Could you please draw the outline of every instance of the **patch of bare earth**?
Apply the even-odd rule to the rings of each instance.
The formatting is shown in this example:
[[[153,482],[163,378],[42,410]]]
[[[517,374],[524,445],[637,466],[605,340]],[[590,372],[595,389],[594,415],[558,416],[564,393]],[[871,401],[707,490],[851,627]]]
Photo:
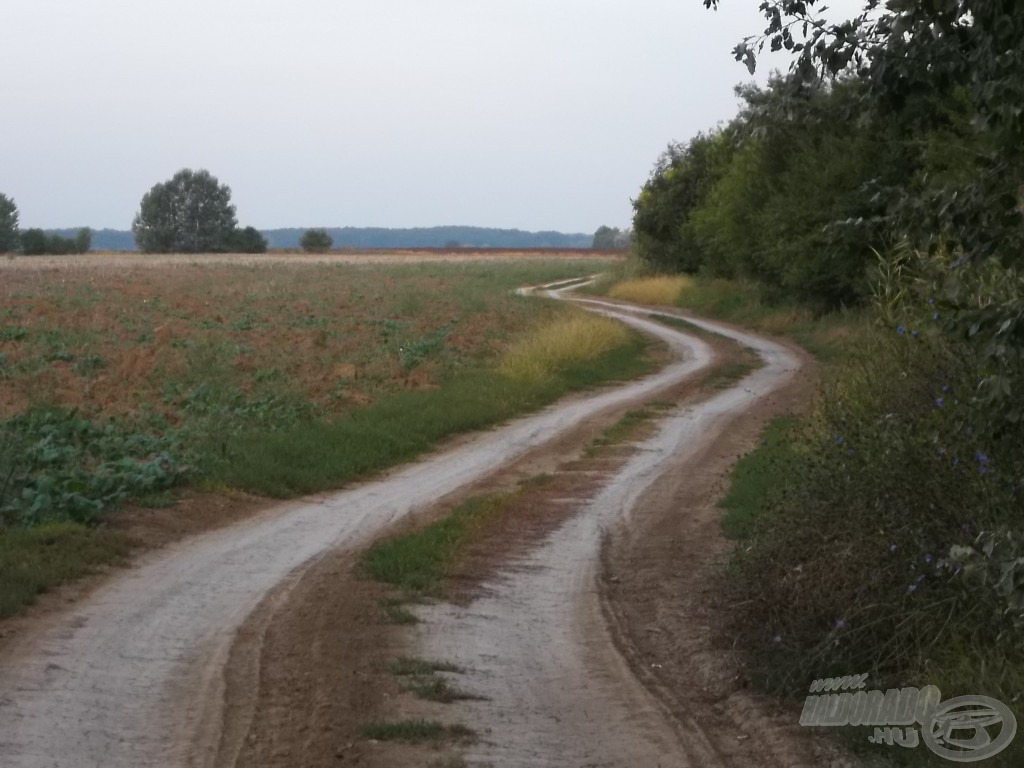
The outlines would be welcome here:
[[[723,628],[723,615],[743,608],[726,603],[722,566],[732,546],[721,534],[719,501],[724,492],[726,475],[738,457],[752,448],[768,419],[803,409],[813,393],[813,377],[804,374],[733,422],[710,443],[698,461],[687,463],[685,474],[668,473],[641,498],[630,526],[620,526],[606,542],[602,552],[601,592],[604,611],[618,647],[636,676],[658,697],[685,731],[703,732],[723,766],[834,766],[855,764],[829,742],[810,739],[798,724],[798,713],[750,690],[739,658]]]

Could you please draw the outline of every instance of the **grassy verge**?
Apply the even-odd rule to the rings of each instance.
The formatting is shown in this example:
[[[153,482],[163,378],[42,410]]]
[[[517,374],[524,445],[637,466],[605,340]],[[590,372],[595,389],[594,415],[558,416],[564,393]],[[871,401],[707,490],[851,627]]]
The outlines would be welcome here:
[[[765,429],[759,447],[738,460],[732,471],[727,492],[719,505],[725,512],[722,521],[722,530],[728,538],[744,540],[753,536],[755,526],[765,524],[770,511],[770,502],[780,476],[784,476],[793,465],[796,457],[795,434],[799,427],[800,421],[792,417],[781,417],[772,421]]]
[[[637,277],[618,282],[599,284],[595,290],[606,295],[656,305],[673,305],[707,317],[737,324],[756,331],[790,337],[825,364],[839,362],[845,358],[847,349],[863,334],[867,326],[866,313],[859,310],[840,311],[816,316],[811,310],[793,303],[774,303],[764,300],[761,290],[754,284],[696,277]]]
[[[653,407],[630,410],[618,421],[607,429],[584,449],[583,457],[590,458],[600,455],[603,450],[622,443],[629,439],[634,435],[656,415]]]
[[[348,415],[328,421],[305,423],[273,431],[255,430],[238,436],[225,447],[225,459],[211,473],[215,482],[269,496],[283,497],[338,487],[354,478],[415,458],[442,439],[458,433],[487,427],[546,405],[566,393],[643,374],[653,367],[645,355],[648,343],[636,334],[626,333],[625,342],[595,357],[575,362],[543,378],[519,377],[496,370],[466,373],[449,380],[436,389],[400,393]]]
[[[447,662],[432,660],[403,657],[389,664],[388,668],[391,673],[400,679],[403,688],[419,698],[440,703],[450,703],[462,700],[478,700],[480,697],[464,692],[439,673],[459,674],[462,670],[456,665]]]
[[[26,606],[33,604],[39,595],[62,583],[93,573],[106,565],[122,562],[130,552],[130,544],[124,535],[100,528],[88,528],[73,521],[41,525],[33,528],[10,529],[0,534],[0,619],[16,615]]]
[[[415,531],[379,541],[370,547],[362,556],[362,567],[371,578],[398,588],[407,596],[439,596],[442,592],[443,580],[463,548],[507,502],[508,495],[491,495],[471,499],[461,504],[442,519]]]

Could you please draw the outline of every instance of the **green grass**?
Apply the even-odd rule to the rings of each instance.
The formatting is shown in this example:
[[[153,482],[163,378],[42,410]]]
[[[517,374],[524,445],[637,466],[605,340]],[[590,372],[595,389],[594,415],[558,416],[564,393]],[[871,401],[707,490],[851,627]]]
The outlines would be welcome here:
[[[455,701],[479,699],[480,697],[465,693],[452,684],[438,673],[442,672],[453,673],[463,672],[458,666],[447,662],[415,658],[403,657],[391,662],[388,666],[389,672],[402,679],[403,687],[419,698],[442,703],[450,703]]]
[[[412,719],[387,723],[373,723],[362,727],[362,733],[365,738],[381,741],[396,741],[410,743],[435,742],[452,739],[459,740],[471,739],[476,735],[473,730],[463,725],[457,724],[446,725],[438,722],[420,719]]]
[[[460,673],[464,670],[449,662],[409,657],[401,657],[388,664],[388,671],[397,676],[429,675],[437,672]]]
[[[494,495],[470,499],[459,506],[447,516],[421,529],[377,542],[362,555],[361,566],[371,578],[398,587],[408,595],[439,595],[442,590],[442,580],[449,571],[460,550],[477,530],[492,516],[498,512],[506,501],[507,496]]]
[[[759,332],[788,336],[823,363],[835,363],[846,359],[848,348],[867,326],[866,312],[862,310],[843,310],[817,316],[807,308],[792,302],[767,302],[757,284],[738,281],[692,277],[680,293],[675,305],[701,316],[733,323]],[[629,282],[634,274],[643,274],[642,267],[619,266],[583,292],[607,296],[619,281]],[[685,321],[652,312],[652,318],[671,325],[681,325]],[[697,332],[692,324],[688,324],[690,330]]]
[[[412,693],[418,698],[440,703],[450,703],[465,700],[480,700],[482,697],[466,693],[454,686],[442,677],[438,675],[431,675],[427,676],[417,676],[410,679],[403,684],[404,688]]]
[[[799,421],[791,417],[780,417],[772,421],[765,429],[760,444],[756,449],[739,459],[732,470],[727,493],[718,505],[726,511],[722,521],[722,529],[727,537],[735,539],[750,539],[755,527],[763,519],[779,477],[784,475],[795,458],[795,434],[799,426]]]
[[[822,362],[831,363],[843,360],[852,341],[866,325],[866,313],[861,310],[845,310],[822,315],[815,315],[805,307],[794,303],[775,303],[764,300],[760,289],[755,284],[715,279],[695,278],[691,286],[682,291],[676,305],[701,315],[734,323],[756,331],[789,336]]]
[[[613,425],[608,428],[598,437],[593,440],[584,451],[584,456],[590,458],[600,454],[604,448],[622,443],[627,441],[636,434],[640,427],[650,421],[654,416],[653,410],[649,408],[642,408],[629,411]]]
[[[579,363],[546,380],[527,380],[505,376],[496,371],[475,371],[455,376],[436,389],[399,392],[369,406],[329,421],[311,421],[281,429],[248,431],[229,441],[224,448],[225,460],[211,471],[210,479],[214,483],[274,497],[285,497],[336,488],[356,478],[416,458],[444,438],[463,432],[484,428],[539,408],[570,392],[650,372],[653,366],[646,354],[648,342],[631,332],[627,343],[594,358]]]
[[[105,565],[123,562],[130,552],[130,544],[123,534],[99,528],[88,528],[77,523],[61,522],[26,528],[8,529],[0,532],[0,619],[17,615],[44,593],[66,582],[95,572]]]
[[[399,598],[388,598],[381,601],[379,605],[382,619],[384,623],[398,625],[410,625],[418,623],[419,619],[404,605],[405,601]]]

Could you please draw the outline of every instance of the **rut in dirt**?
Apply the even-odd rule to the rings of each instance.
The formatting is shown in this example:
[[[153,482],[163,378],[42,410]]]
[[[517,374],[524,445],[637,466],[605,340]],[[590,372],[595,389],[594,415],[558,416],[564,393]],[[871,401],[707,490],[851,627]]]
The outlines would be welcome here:
[[[284,590],[326,552],[359,548],[404,516],[486,476],[509,461],[553,439],[586,418],[669,389],[707,366],[713,356],[705,343],[611,305],[595,309],[667,342],[678,359],[657,374],[600,394],[570,398],[535,415],[464,441],[459,447],[434,454],[414,464],[348,490],[286,504],[244,522],[176,544],[149,555],[75,607],[17,640],[0,663],[0,765],[10,768],[56,766],[119,767],[209,765],[220,738],[224,692],[223,670],[238,629],[261,601],[274,590]]]

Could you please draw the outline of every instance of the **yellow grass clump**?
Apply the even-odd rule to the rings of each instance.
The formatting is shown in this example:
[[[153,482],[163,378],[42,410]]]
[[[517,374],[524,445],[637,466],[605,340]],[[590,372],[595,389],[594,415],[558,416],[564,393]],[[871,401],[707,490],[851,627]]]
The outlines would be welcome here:
[[[660,305],[674,305],[684,290],[691,288],[694,284],[692,279],[686,276],[662,276],[628,280],[615,285],[609,290],[608,295],[611,298],[645,304]]]
[[[627,328],[616,320],[591,314],[580,313],[557,319],[537,328],[528,335],[509,346],[499,364],[499,372],[514,378],[537,380],[549,377],[573,365],[599,356],[627,343],[630,337]]]

